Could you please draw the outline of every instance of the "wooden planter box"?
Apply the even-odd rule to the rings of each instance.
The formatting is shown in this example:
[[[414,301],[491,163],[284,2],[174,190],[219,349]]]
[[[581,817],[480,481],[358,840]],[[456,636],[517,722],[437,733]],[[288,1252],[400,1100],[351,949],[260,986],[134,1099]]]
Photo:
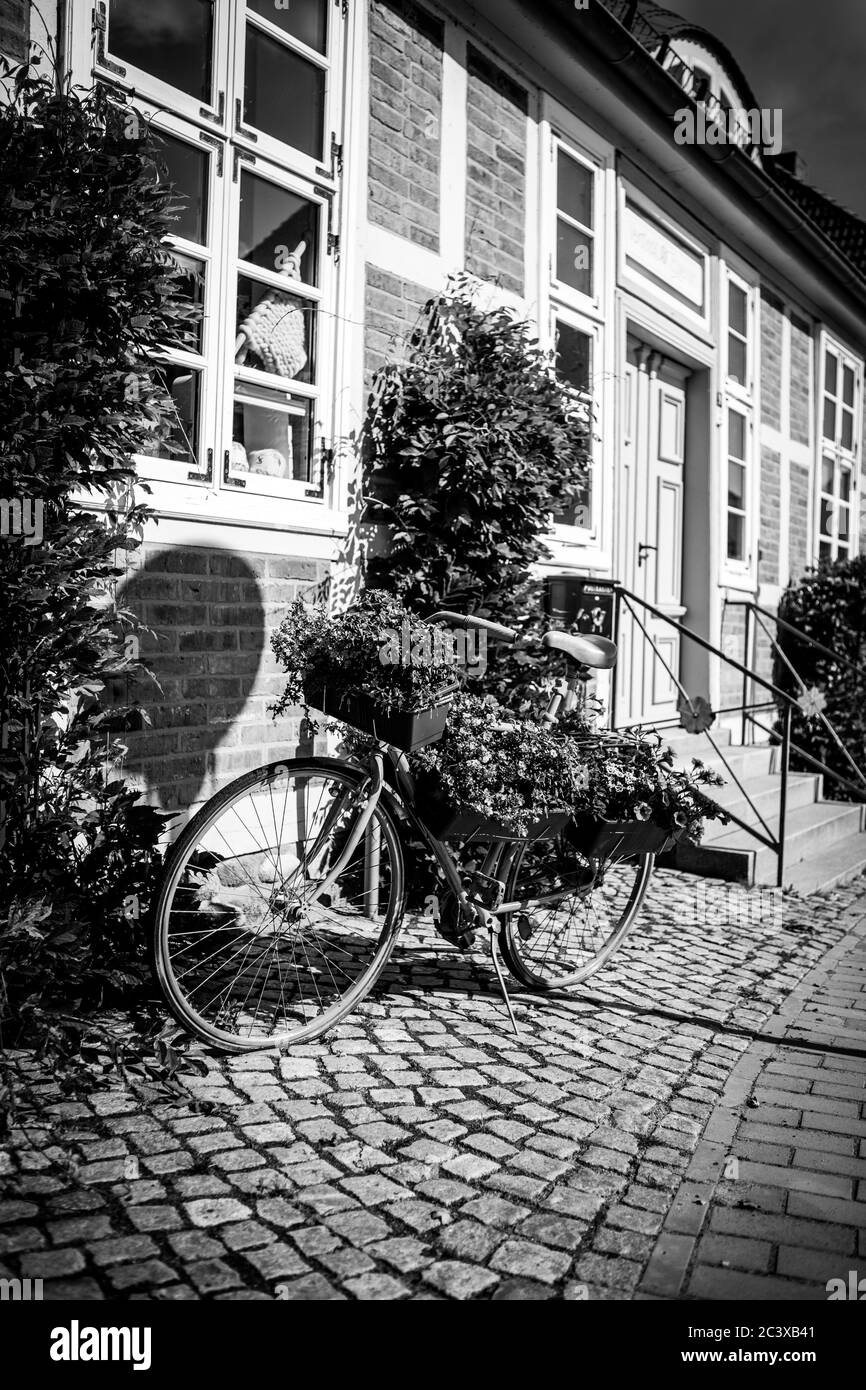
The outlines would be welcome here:
[[[445,732],[449,710],[456,687],[449,687],[443,691],[436,704],[422,709],[409,711],[401,710],[384,711],[363,694],[339,696],[324,688],[311,687],[304,692],[309,705],[325,714],[406,752],[439,741]]]
[[[619,860],[646,854],[660,854],[673,845],[680,836],[669,832],[651,821],[614,821],[598,819],[574,821],[567,835],[570,841],[585,857],[603,860]]]
[[[469,807],[451,808],[443,798],[423,793],[415,809],[432,835],[441,840],[458,841],[477,839],[482,841],[497,840],[553,840],[566,831],[572,819],[569,811],[557,812],[532,822],[523,833],[517,833],[514,828],[493,818],[482,815]]]

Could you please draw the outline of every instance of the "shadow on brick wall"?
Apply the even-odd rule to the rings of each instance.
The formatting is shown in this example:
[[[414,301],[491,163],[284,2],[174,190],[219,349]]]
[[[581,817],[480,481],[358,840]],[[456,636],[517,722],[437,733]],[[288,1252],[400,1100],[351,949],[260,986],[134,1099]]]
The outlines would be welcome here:
[[[148,800],[160,802],[164,809],[185,811],[243,772],[301,748],[298,720],[275,725],[267,709],[280,687],[268,637],[293,589],[274,569],[276,557],[240,555],[220,549],[148,546],[141,566],[132,573],[121,595],[121,604],[137,613],[149,631],[141,638],[141,659],[152,675],[139,677],[129,687],[129,697],[146,708],[151,725],[128,737],[127,773],[147,788]]]

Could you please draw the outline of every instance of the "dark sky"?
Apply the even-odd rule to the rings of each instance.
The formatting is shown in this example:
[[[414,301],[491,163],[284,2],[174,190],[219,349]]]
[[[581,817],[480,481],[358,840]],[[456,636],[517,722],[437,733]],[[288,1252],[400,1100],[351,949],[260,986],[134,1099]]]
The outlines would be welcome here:
[[[795,149],[806,162],[805,179],[866,220],[866,0],[658,0],[666,8],[706,28],[726,44],[750,82],[760,107],[781,108],[784,149]]]

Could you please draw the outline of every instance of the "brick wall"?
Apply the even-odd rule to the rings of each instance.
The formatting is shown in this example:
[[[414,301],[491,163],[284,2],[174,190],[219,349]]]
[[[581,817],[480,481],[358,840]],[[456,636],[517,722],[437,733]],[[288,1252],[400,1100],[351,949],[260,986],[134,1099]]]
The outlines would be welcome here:
[[[761,409],[763,422],[776,429],[782,429],[781,410],[782,386],[782,326],[783,316],[781,306],[770,296],[762,293],[761,302],[760,367],[761,375]]]
[[[781,458],[777,451],[763,447],[761,454],[760,518],[760,535],[759,582],[763,584],[778,584],[779,572],[781,477]]]
[[[400,357],[407,337],[418,318],[421,310],[431,296],[432,291],[369,264],[366,268],[365,365],[368,386],[373,373],[386,362]]]
[[[470,46],[468,57],[468,136],[467,159],[466,269],[485,280],[495,281],[508,290],[523,296],[525,289],[524,251],[526,216],[526,141],[527,93],[506,75]]]
[[[412,4],[394,0],[372,0],[370,15],[370,131],[368,194],[369,221],[384,227],[429,250],[439,250],[443,24]]]
[[[789,540],[790,578],[795,581],[801,577],[811,560],[808,550],[808,530],[810,501],[809,474],[808,470],[792,461],[790,468],[790,527]]]
[[[242,555],[225,550],[147,545],[123,592],[123,602],[138,613],[153,634],[142,641],[142,659],[157,681],[145,679],[128,692],[146,706],[153,727],[129,737],[130,757],[127,770],[157,792],[165,809],[187,809],[247,770],[298,751],[301,716],[274,721],[267,708],[283,687],[269,638],[296,594],[325,576],[321,564],[272,554]]]
[[[0,0],[0,52],[17,62],[27,57],[29,33],[29,0]]]
[[[811,444],[810,431],[810,401],[812,393],[812,377],[810,353],[811,331],[809,326],[792,317],[791,322],[790,403],[790,438],[796,443],[807,445]]]

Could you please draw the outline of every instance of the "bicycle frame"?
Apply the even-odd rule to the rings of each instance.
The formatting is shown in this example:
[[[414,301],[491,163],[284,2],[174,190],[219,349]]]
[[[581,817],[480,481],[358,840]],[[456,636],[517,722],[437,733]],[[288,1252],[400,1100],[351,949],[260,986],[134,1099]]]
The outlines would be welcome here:
[[[446,843],[432,835],[416,812],[411,795],[401,794],[401,804],[410,822],[432,852],[457,903],[478,926],[493,932],[498,918],[516,911],[530,911],[536,907],[556,902],[574,892],[573,887],[535,899],[486,904],[471,897],[466,889],[460,869]],[[367,796],[366,803],[340,854],[324,878],[311,892],[307,903],[314,903],[331,888],[346,868],[369,827],[385,786],[384,761],[387,756],[400,777],[409,778],[408,761],[405,754],[384,743],[378,743],[370,753],[371,780],[362,788]],[[552,727],[562,715],[574,709],[585,697],[586,676],[580,671],[567,679],[561,680],[551,696],[542,721],[547,728]],[[509,867],[516,847],[521,841],[492,842],[488,847],[482,868],[477,871],[482,878],[501,884],[504,893],[504,877],[495,872],[505,864]],[[375,846],[367,845],[365,857],[365,892],[371,899],[375,891],[371,880],[376,876],[378,857]],[[334,818],[333,810],[318,837],[310,858],[315,859],[317,853],[327,840]]]

